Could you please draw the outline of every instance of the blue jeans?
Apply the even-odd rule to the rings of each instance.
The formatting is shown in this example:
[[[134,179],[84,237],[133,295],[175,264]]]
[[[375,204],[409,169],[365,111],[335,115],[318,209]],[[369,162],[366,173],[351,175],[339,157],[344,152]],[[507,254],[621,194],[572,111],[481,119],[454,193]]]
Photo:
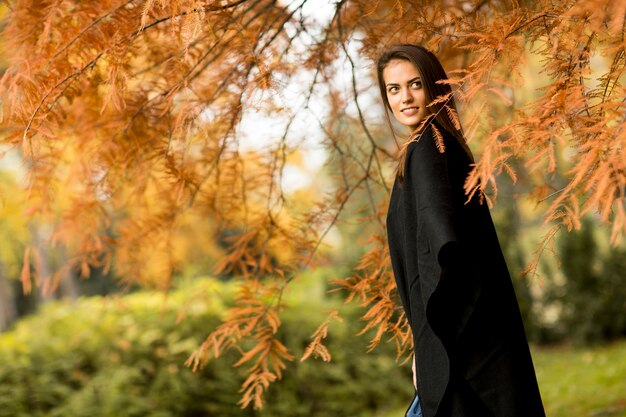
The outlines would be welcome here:
[[[408,409],[405,415],[405,417],[422,417],[422,410],[420,401],[418,396],[417,393],[416,393],[411,404]]]

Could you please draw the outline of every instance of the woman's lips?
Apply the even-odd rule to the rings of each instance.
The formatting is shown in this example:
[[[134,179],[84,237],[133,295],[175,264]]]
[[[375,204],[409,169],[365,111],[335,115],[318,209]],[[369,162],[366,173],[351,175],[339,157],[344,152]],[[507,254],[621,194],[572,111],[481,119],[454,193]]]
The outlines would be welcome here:
[[[406,116],[411,116],[419,112],[419,108],[415,107],[407,107],[409,108],[402,109],[401,112]]]

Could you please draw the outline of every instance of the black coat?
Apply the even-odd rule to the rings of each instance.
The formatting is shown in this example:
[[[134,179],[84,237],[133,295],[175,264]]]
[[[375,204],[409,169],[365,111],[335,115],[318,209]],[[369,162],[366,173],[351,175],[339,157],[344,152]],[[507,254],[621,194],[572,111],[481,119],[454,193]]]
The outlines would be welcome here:
[[[412,329],[417,368],[418,390],[425,417],[444,416],[459,416],[532,417],[545,416],[517,300],[488,208],[475,197],[469,203],[463,189],[472,161],[454,137],[439,128],[444,137],[445,153],[438,152],[430,126],[422,134],[419,140],[409,144],[405,161],[404,182],[394,182],[387,217],[387,230],[391,262],[401,302]]]

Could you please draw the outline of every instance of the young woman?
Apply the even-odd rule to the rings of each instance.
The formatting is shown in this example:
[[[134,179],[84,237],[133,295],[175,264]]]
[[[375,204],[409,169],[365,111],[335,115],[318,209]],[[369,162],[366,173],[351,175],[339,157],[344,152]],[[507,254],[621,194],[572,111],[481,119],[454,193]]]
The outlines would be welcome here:
[[[387,233],[392,266],[400,298],[413,333],[414,353],[413,371],[416,395],[407,415],[415,415],[420,407],[425,417],[463,416],[480,417],[534,417],[545,416],[519,308],[488,208],[477,195],[468,202],[463,185],[474,160],[463,136],[450,86],[437,81],[447,79],[444,69],[434,55],[423,47],[412,45],[397,45],[384,52],[378,61],[377,74],[383,102],[396,120],[412,132],[400,150],[397,170],[387,214]]]

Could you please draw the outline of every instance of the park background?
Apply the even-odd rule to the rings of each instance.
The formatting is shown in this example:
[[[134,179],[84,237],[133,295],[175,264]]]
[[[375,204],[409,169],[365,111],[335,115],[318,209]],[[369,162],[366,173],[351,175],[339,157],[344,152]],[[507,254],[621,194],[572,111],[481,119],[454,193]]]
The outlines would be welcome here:
[[[454,78],[461,119],[481,170],[476,183],[493,202],[492,213],[518,295],[548,416],[626,416],[626,245],[623,240],[624,176],[624,136],[623,132],[624,2],[603,1],[444,1],[438,2],[288,1],[176,2],[140,1],[76,2],[67,1],[6,1],[2,6],[2,113],[0,181],[0,416],[398,416],[412,396],[406,327],[393,288],[384,241],[384,216],[393,170],[394,142],[379,101],[372,59],[387,42],[422,42],[438,52]]]

